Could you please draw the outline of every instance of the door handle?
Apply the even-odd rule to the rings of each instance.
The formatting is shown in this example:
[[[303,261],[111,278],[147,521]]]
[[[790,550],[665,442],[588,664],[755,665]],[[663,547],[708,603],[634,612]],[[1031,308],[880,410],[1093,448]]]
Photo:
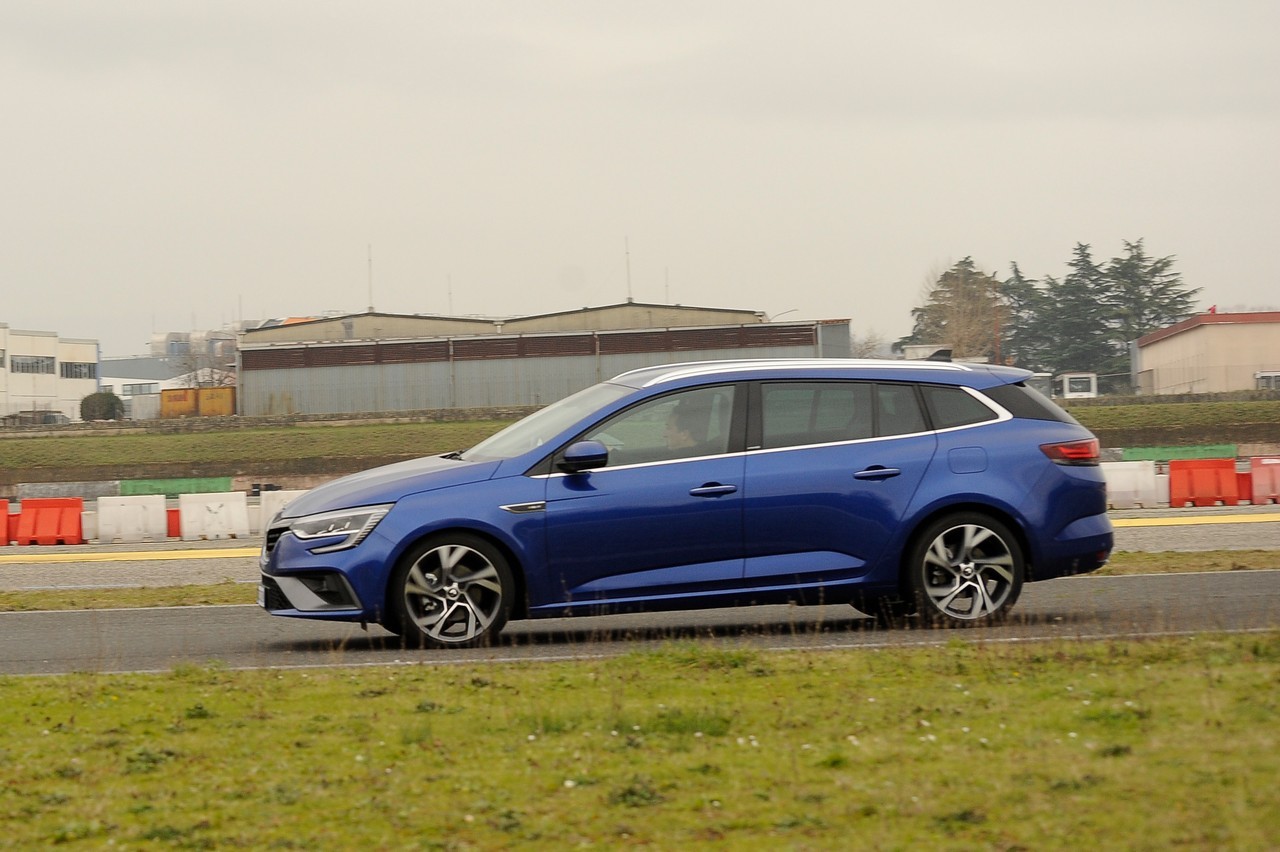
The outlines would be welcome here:
[[[716,483],[710,483],[693,489],[689,492],[691,496],[706,497],[713,497],[735,493],[738,487],[734,485],[724,485]]]
[[[873,466],[853,474],[853,478],[861,480],[874,480],[891,478],[902,474],[900,469],[877,466]]]

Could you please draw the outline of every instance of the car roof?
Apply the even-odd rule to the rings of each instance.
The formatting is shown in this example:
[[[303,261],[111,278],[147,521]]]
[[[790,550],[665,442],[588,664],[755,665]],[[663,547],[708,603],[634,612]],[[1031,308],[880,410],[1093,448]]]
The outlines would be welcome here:
[[[1033,375],[1031,371],[999,365],[959,362],[827,358],[808,359],[796,358],[774,358],[689,362],[645,367],[625,372],[611,379],[612,383],[638,388],[702,383],[708,379],[718,381],[739,381],[755,379],[807,379],[820,380],[849,379],[923,382],[969,386],[980,389],[1023,381]]]

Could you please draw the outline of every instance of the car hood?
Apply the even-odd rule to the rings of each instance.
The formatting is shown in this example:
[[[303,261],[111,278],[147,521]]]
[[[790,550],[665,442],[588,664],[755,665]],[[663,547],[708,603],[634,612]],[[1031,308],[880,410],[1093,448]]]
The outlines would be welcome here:
[[[320,485],[289,502],[280,514],[280,518],[295,518],[332,510],[397,501],[407,495],[484,480],[492,477],[500,461],[474,462],[437,456],[421,458],[370,469]]]

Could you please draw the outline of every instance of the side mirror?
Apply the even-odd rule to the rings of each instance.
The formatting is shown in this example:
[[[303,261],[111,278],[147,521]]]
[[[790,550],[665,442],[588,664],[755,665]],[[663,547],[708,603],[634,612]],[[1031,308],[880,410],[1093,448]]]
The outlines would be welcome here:
[[[587,440],[577,442],[567,447],[557,465],[560,470],[570,473],[577,473],[606,466],[608,459],[608,448],[602,443],[598,441]]]

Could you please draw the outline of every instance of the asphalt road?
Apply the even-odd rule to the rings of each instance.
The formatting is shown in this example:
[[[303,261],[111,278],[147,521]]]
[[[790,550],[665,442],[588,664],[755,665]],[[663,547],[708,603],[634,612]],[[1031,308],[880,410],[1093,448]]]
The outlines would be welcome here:
[[[547,660],[617,654],[676,638],[766,649],[865,647],[968,641],[1021,641],[1052,638],[1085,639],[1273,629],[1280,625],[1280,570],[1216,573],[1068,578],[1027,586],[1008,624],[972,629],[922,629],[908,626],[885,628],[848,607],[765,607],[641,615],[542,620],[511,623],[498,646],[482,649],[439,651],[404,650],[381,628],[268,617],[255,606],[191,607],[0,614],[0,671],[6,674],[169,670],[177,664],[219,662],[231,667],[303,667],[500,660]]]
[[[255,606],[0,613],[0,674],[165,671],[179,664],[219,662],[232,667],[299,667],[565,658],[616,654],[661,641],[685,639],[769,649],[861,647],[965,641],[1023,641],[1050,638],[1097,638],[1280,628],[1280,515],[1272,506],[1227,511],[1157,510],[1116,513],[1118,550],[1277,549],[1277,570],[1125,577],[1078,577],[1027,585],[1008,624],[968,630],[921,629],[911,624],[885,628],[848,607],[769,607],[520,622],[510,625],[494,648],[445,651],[405,650],[382,628],[269,617]],[[256,542],[225,541],[10,549],[0,553],[0,589],[81,587],[257,581]]]

